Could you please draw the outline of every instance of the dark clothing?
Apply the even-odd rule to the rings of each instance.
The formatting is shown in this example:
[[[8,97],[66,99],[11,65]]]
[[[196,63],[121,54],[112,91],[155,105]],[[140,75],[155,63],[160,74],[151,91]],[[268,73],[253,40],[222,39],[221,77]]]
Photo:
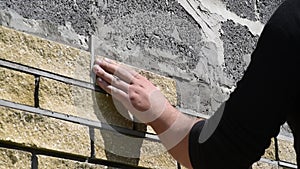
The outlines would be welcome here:
[[[201,132],[206,132],[202,129],[204,122],[197,123],[191,130],[189,141],[189,148],[191,163],[195,169],[247,169],[263,155],[265,150],[270,144],[271,138],[277,136],[280,130],[280,126],[287,121],[291,127],[294,135],[296,151],[298,155],[297,160],[299,169],[300,165],[299,157],[300,153],[300,111],[296,105],[300,103],[299,95],[300,97],[300,70],[299,72],[300,63],[300,0],[287,0],[280,6],[265,26],[258,42],[257,47],[251,57],[251,62],[242,79],[237,85],[236,89],[231,95],[229,99],[226,103],[223,115],[216,129],[208,140],[203,143],[199,143],[198,139]]]

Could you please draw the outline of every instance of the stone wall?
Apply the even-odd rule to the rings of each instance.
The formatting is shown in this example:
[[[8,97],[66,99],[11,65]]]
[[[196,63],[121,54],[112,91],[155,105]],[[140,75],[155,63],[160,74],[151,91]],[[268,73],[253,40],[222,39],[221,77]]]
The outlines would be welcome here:
[[[0,131],[0,168],[70,168],[140,168],[178,168],[177,163],[168,155],[151,130],[145,126],[128,121],[118,113],[110,97],[93,85],[90,77],[91,63],[96,56],[104,56],[135,67],[145,73],[151,80],[162,88],[164,93],[173,105],[188,115],[207,118],[215,112],[222,102],[226,100],[234,89],[236,82],[242,78],[244,72],[251,60],[250,58],[263,27],[273,12],[283,0],[274,1],[268,0],[245,0],[241,1],[225,0],[110,0],[57,0],[53,1],[37,0],[0,0],[0,67],[1,84]],[[259,163],[255,164],[254,168],[277,168],[295,163],[295,154],[292,148],[292,136],[288,126],[284,125],[280,136],[275,140]],[[133,139],[127,135],[138,134],[143,138]]]

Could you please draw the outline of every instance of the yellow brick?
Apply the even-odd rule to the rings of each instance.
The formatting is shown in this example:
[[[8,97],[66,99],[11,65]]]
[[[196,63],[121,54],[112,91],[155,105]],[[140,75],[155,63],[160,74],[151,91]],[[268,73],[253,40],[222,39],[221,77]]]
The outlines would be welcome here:
[[[82,80],[89,81],[90,67],[90,57],[89,53],[84,51],[73,48],[65,45],[50,41],[37,37],[24,33],[0,26],[0,51],[1,55],[0,58],[3,59],[42,69],[55,73]]]
[[[150,168],[156,168],[163,169],[176,168],[176,161],[168,154],[166,150],[161,143],[140,138],[130,137],[119,133],[109,132],[111,131],[95,130],[95,140],[96,158],[103,159],[132,165],[145,167]]]
[[[164,95],[173,106],[176,106],[177,104],[177,95],[176,84],[175,80],[173,80],[169,78],[155,74],[151,72],[143,70],[139,70],[138,72],[142,75],[146,77],[149,80],[155,85],[160,88],[160,89]]]
[[[295,150],[293,146],[293,142],[291,141],[280,139],[278,139],[279,158],[280,160],[296,164],[296,154]]]
[[[139,166],[147,167],[151,168],[162,169],[171,169],[176,168],[177,164],[176,160],[169,154],[162,144],[157,142],[146,140],[144,139],[141,149],[141,153],[139,161]]]
[[[110,96],[106,96],[105,94],[101,94],[90,90],[74,86],[53,80],[45,78],[41,78],[40,83],[40,94],[39,92],[40,106],[41,108],[57,112],[59,112],[80,117],[92,120],[99,121],[106,123],[129,128],[132,128],[133,123],[122,116],[118,113]]]
[[[255,169],[278,169],[278,166],[273,164],[266,163],[262,162],[258,162],[254,164],[253,164],[252,168]]]
[[[0,169],[31,169],[31,154],[26,152],[16,150],[0,148]]]
[[[34,147],[58,151],[86,156],[90,155],[90,143],[89,132],[87,127],[68,122],[33,114],[20,111],[3,107],[0,107],[0,139],[2,140],[24,145],[25,146]]]
[[[272,137],[271,144],[268,149],[265,150],[265,154],[263,156],[264,158],[272,160],[276,160],[275,153],[276,153],[275,150],[275,143],[274,138],[273,139]]]
[[[35,85],[34,76],[4,68],[0,67],[0,87],[1,85],[0,92],[0,99],[6,100],[14,102],[28,105],[33,106],[34,104],[34,91]]]
[[[52,157],[45,156],[39,155],[38,158],[38,165],[39,169],[78,169],[104,169],[107,167],[100,165],[91,164],[75,161],[69,160],[56,158]]]

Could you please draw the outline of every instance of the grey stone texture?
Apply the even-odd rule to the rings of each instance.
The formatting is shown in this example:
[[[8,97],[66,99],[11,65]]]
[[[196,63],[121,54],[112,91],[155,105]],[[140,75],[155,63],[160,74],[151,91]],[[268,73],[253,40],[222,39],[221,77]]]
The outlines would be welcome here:
[[[271,16],[281,3],[285,1],[286,0],[244,0],[240,1],[230,0],[222,0],[225,4],[227,9],[233,12],[242,18],[244,18],[248,19],[252,21],[256,21],[258,20],[264,24],[269,20]]]
[[[251,54],[254,50],[258,39],[258,36],[254,36],[249,30],[246,26],[241,25],[237,23],[235,23],[231,20],[228,20],[222,23],[222,32],[221,39],[223,40],[225,60],[225,68],[224,70],[230,78],[232,78],[236,81],[240,80],[242,77],[249,63],[248,61]]]
[[[68,22],[70,22],[78,34],[86,35],[91,33],[95,30],[92,16],[90,15],[92,11],[92,5],[91,0],[78,0],[74,1],[66,0],[53,0],[49,1],[39,0],[1,0],[0,2],[4,6],[14,10],[25,18],[37,20],[42,20],[47,22],[54,23],[60,25],[64,25]]]
[[[259,14],[260,20],[261,22],[265,23],[269,20],[271,16],[279,6],[281,3],[285,1],[286,0],[259,0],[259,1],[257,0],[257,10]]]
[[[226,8],[233,12],[239,16],[243,18],[247,18],[247,19],[255,21],[256,20],[255,5],[255,1],[257,0],[238,0],[240,1],[234,0],[224,0],[225,4],[226,4]]]
[[[95,44],[96,54],[109,57],[165,76],[168,76],[175,79],[178,87],[184,87],[179,94],[179,107],[188,108],[196,112],[203,112],[206,114],[212,114],[215,108],[211,107],[218,107],[219,103],[212,99],[205,93],[209,93],[213,91],[221,91],[220,86],[227,86],[232,87],[232,84],[228,83],[223,76],[222,67],[218,61],[216,51],[218,46],[212,42],[207,42],[203,36],[203,31],[199,25],[185,10],[176,0],[160,1],[153,1],[149,0],[135,1],[131,1],[127,0],[123,1],[85,1],[81,0],[73,1],[68,1],[58,0],[49,2],[45,1],[24,1],[20,0],[10,1],[1,1],[0,22],[2,25],[38,35],[48,39],[62,42],[77,47],[88,50],[88,43],[89,35],[95,35],[97,44]],[[197,90],[192,87],[188,87],[189,82],[195,86],[204,86],[204,92]],[[216,97],[226,98],[228,93],[217,92],[222,95]],[[204,105],[200,104],[198,98],[201,98],[201,103],[206,100]]]

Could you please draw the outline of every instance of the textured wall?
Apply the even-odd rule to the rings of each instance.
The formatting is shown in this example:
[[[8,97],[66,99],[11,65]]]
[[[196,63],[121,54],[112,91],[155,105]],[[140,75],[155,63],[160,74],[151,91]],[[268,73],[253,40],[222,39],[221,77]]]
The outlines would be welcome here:
[[[225,0],[162,0],[57,0],[53,1],[37,0],[0,0],[0,24],[11,29],[0,28],[0,45],[1,59],[50,72],[66,79],[54,78],[12,69],[2,65],[0,69],[1,99],[66,114],[72,116],[95,121],[103,121],[123,128],[145,130],[145,126],[139,126],[119,116],[110,116],[110,112],[116,112],[111,100],[106,95],[94,91],[90,84],[90,52],[117,60],[130,65],[156,73],[145,73],[155,84],[160,84],[169,100],[182,111],[193,116],[209,117],[228,98],[230,93],[234,90],[236,82],[242,78],[243,74],[251,60],[250,58],[263,27],[273,12],[283,0],[274,1],[268,0],[245,0],[241,1]],[[2,107],[1,112],[5,113],[0,122],[6,120],[7,130],[3,130],[3,140],[9,142],[67,153],[88,157],[92,151],[90,141],[91,133],[89,127],[42,116],[36,116],[26,111],[18,111]],[[113,138],[118,136],[103,137],[103,135],[112,135],[96,129],[92,134],[95,138],[93,144],[95,150],[94,154],[97,159],[102,159],[124,164],[158,168],[176,167],[175,161],[165,154],[160,144],[150,142],[145,143],[138,140],[135,144],[141,149],[132,150],[133,154],[143,157],[130,159],[116,156],[104,151],[103,146],[117,152],[114,147],[123,147],[122,143],[106,144]],[[295,155],[291,146],[292,137],[288,126],[284,125],[281,132],[282,136],[278,142],[279,150],[275,150],[274,144],[266,153],[265,158],[273,160],[281,160],[295,163]],[[54,157],[50,160],[38,160],[39,166],[54,163],[63,163],[71,166],[94,167],[79,163],[75,163],[74,159],[59,159],[62,157]],[[74,135],[70,134],[70,142],[66,139],[62,139],[56,144],[50,144],[59,138],[67,137],[67,128],[77,128]],[[73,144],[74,139],[82,141],[82,152],[67,146]],[[32,133],[32,139],[26,139],[31,130],[43,131],[50,137],[43,137],[43,133]],[[10,132],[9,128],[19,120],[23,121],[14,132]],[[159,151],[150,156],[147,147],[153,147],[158,146]],[[11,150],[4,151],[22,155],[27,152]],[[118,153],[123,155],[129,153],[119,148]],[[262,168],[266,165],[265,161],[255,166]],[[45,159],[48,154],[43,154],[36,159]],[[30,35],[10,30],[12,29],[30,33]],[[27,117],[40,120],[26,121]],[[45,122],[53,124],[53,126],[44,125]],[[22,133],[19,138],[14,137],[18,133]],[[72,79],[81,80],[73,83]],[[91,34],[94,39],[91,44]],[[35,136],[42,139],[35,140]],[[25,124],[28,128],[23,129]]]

